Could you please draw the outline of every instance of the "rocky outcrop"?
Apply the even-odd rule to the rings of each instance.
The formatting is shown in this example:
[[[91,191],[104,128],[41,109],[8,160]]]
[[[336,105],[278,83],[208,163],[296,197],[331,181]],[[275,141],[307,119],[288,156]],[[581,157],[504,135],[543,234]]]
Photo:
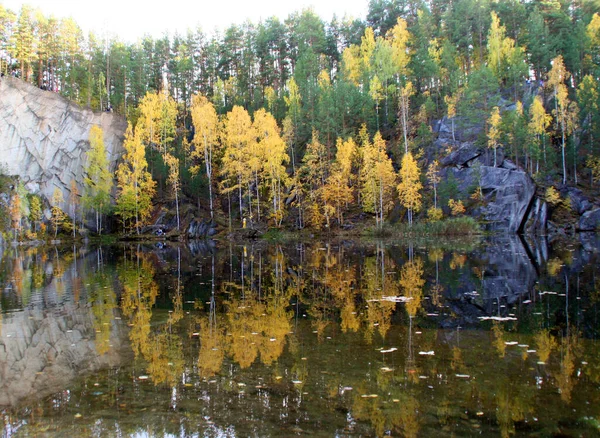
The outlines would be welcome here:
[[[30,192],[39,194],[49,200],[57,186],[62,192],[66,203],[69,197],[71,180],[76,180],[79,192],[84,193],[82,185],[86,163],[86,153],[89,149],[89,130],[94,125],[100,126],[104,133],[104,141],[110,163],[111,172],[115,170],[117,161],[122,154],[122,145],[126,122],[124,118],[108,112],[95,113],[88,109],[84,109],[53,92],[45,91],[18,79],[4,76],[0,80],[0,164],[4,173],[11,175],[18,175]],[[62,204],[63,210],[68,211],[66,204]]]
[[[479,169],[470,168],[452,169],[454,177],[458,183],[459,194],[463,199],[469,197],[474,188],[480,184],[484,198],[483,205],[472,211],[472,215],[484,221],[489,231],[509,233],[517,233],[523,228],[526,216],[535,194],[535,185],[533,181],[525,172],[518,170],[510,170],[505,168],[485,166],[480,166]],[[545,227],[541,223],[538,227]]]
[[[187,232],[187,237],[190,239],[205,239],[212,236],[216,235],[216,225],[213,221],[201,219],[200,220],[194,219],[190,223]]]
[[[581,231],[595,231],[600,230],[600,207],[592,210],[585,212],[580,218],[578,225],[578,229]]]
[[[585,196],[581,190],[577,188],[573,187],[564,187],[561,191],[561,197],[564,199],[569,199],[570,206],[577,214],[582,215],[586,212],[593,208],[594,206],[587,196]]]

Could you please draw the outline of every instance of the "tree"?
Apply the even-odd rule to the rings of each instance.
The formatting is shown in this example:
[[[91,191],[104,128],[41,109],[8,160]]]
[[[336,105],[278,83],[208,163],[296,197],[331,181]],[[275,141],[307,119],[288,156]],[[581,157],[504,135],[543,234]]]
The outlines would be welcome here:
[[[37,228],[40,221],[42,217],[42,203],[40,197],[32,194],[28,196],[29,198],[29,212],[30,210],[29,218],[33,224],[34,228],[34,232],[37,232]]]
[[[21,79],[28,81],[32,63],[35,55],[34,50],[34,25],[31,6],[23,5],[21,9],[18,17],[15,30],[12,35],[11,55],[20,62]]]
[[[456,111],[457,104],[461,96],[460,90],[451,95],[444,96],[444,101],[447,106],[447,116],[451,121],[451,125],[452,137],[453,141],[456,141],[455,136],[455,118],[457,114]]]
[[[233,190],[238,189],[239,213],[240,221],[243,221],[242,206],[243,208],[242,196],[244,187],[249,186],[250,180],[252,175],[248,165],[251,154],[250,150],[253,139],[251,118],[245,109],[237,105],[225,116],[223,127],[223,139],[224,149],[222,163],[221,173],[225,180],[225,184],[224,193],[229,193]],[[251,219],[251,205],[249,205],[249,213]],[[252,196],[248,189],[248,197]]]
[[[77,212],[80,202],[80,195],[76,180],[72,178],[70,185],[69,203],[71,207],[71,215],[73,223],[73,238],[77,237],[76,236],[77,224]]]
[[[598,89],[598,81],[592,75],[586,75],[581,82],[577,90],[577,100],[579,105],[580,113],[581,126],[587,130],[588,146],[588,153],[594,156],[594,145],[595,139],[599,137],[600,123],[600,93]]]
[[[441,180],[439,165],[438,161],[434,160],[429,166],[426,175],[428,180],[434,191],[434,208],[437,209],[437,187]]]
[[[551,122],[551,116],[546,113],[541,97],[538,94],[534,99],[529,109],[530,119],[528,126],[529,131],[536,139],[536,141],[542,145],[542,152],[544,159],[544,165],[547,165],[547,158],[545,142],[545,137],[546,131]]]
[[[494,107],[490,116],[488,120],[489,129],[488,134],[488,148],[494,149],[494,167],[498,166],[497,165],[497,151],[498,141],[500,137],[500,127],[501,119],[498,107]]]
[[[135,228],[137,234],[140,235],[140,227],[146,223],[152,210],[152,199],[155,193],[155,183],[147,169],[148,165],[145,154],[145,149],[139,134],[135,133],[129,123],[125,136],[124,145],[125,153],[117,170],[117,191],[116,214],[120,216],[124,225],[128,224],[131,231]]]
[[[91,209],[95,212],[96,226],[96,233],[102,234],[102,216],[110,211],[110,194],[112,190],[113,182],[113,176],[110,172],[106,149],[104,144],[102,128],[96,125],[91,127],[89,136],[90,148],[87,154],[87,166],[85,170],[83,203],[86,209]]]
[[[16,193],[12,196],[10,204],[9,213],[11,221],[11,226],[14,232],[14,239],[16,242],[18,233],[20,233],[21,227],[22,212],[21,211],[21,200],[19,195],[20,194]]]
[[[140,116],[136,128],[136,135],[140,136],[140,141],[158,150],[163,156],[169,151],[176,132],[177,105],[173,98],[165,93],[159,93],[147,92],[139,105]]]
[[[410,98],[414,93],[413,87],[411,82],[408,82],[405,86],[401,87],[399,95],[399,117],[401,124],[404,141],[405,150],[405,154],[407,154],[409,149],[408,146],[409,112]]]
[[[64,202],[64,198],[61,190],[57,186],[54,190],[52,198],[51,217],[51,222],[53,226],[54,230],[54,235],[56,239],[58,230],[63,224],[66,218],[66,215],[60,207],[60,205]]]
[[[400,202],[408,211],[408,220],[409,226],[412,226],[413,220],[413,212],[418,212],[421,206],[421,193],[422,185],[420,181],[420,171],[417,163],[410,152],[409,152],[404,155],[399,173],[400,177],[400,182],[397,187],[398,194]]]
[[[565,152],[566,148],[566,137],[574,131],[577,125],[578,110],[575,104],[569,100],[567,87],[565,84],[570,75],[564,65],[562,56],[558,55],[552,62],[552,68],[549,73],[547,86],[552,90],[555,102],[555,108],[553,111],[556,121],[561,133],[561,146],[563,174],[563,184],[566,184],[567,177]],[[577,183],[576,164],[576,156],[574,162],[575,175],[574,173],[575,183]]]
[[[209,190],[209,202],[211,218],[214,219],[213,194],[213,169],[215,157],[219,143],[218,141],[220,129],[220,124],[219,119],[213,104],[204,95],[195,95],[192,99],[192,104],[191,113],[195,131],[193,142],[196,147],[192,152],[192,157],[204,161]]]
[[[361,149],[362,163],[360,173],[361,187],[360,192],[364,211],[375,213],[376,224],[379,228],[383,227],[384,214],[388,212],[393,205],[393,192],[396,181],[396,174],[393,168],[392,162],[386,152],[386,144],[379,132],[376,133],[371,143],[363,126],[364,133],[361,135],[362,139]]]
[[[257,202],[259,202],[259,189],[262,181],[266,185],[265,189],[272,204],[271,216],[274,220],[276,225],[280,227],[283,216],[283,207],[282,196],[288,180],[285,165],[290,160],[286,152],[287,146],[281,137],[280,130],[274,117],[263,108],[255,112],[252,127],[252,131],[256,137],[253,147],[253,159],[256,164],[250,166],[255,170],[255,181],[257,188]],[[258,218],[260,221],[260,204],[258,204]]]
[[[179,200],[179,194],[181,182],[180,183],[179,168],[179,159],[175,157],[169,153],[166,153],[164,159],[166,164],[168,168],[168,182],[172,189],[173,193],[175,197],[176,204],[176,208],[177,230],[180,230]]]

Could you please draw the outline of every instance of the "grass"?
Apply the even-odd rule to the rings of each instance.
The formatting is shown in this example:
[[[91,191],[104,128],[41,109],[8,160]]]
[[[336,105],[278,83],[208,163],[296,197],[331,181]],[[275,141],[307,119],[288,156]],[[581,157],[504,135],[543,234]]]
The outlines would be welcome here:
[[[392,237],[401,235],[409,237],[430,236],[445,236],[449,237],[468,236],[478,235],[482,233],[481,229],[476,220],[469,216],[462,216],[460,217],[450,218],[434,222],[421,222],[415,223],[411,226],[406,223],[395,224],[395,225],[386,224],[381,228],[370,228],[365,231],[366,236],[379,237]]]

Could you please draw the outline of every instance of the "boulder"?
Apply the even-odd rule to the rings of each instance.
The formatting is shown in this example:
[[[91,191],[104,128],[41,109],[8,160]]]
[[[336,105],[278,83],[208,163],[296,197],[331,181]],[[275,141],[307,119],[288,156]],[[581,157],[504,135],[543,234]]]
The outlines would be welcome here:
[[[42,90],[30,84],[15,78],[5,76],[0,79],[0,164],[7,175],[18,175],[29,191],[40,195],[50,202],[56,187],[63,192],[64,203],[60,207],[66,212],[69,198],[71,181],[75,181],[78,187],[79,193],[83,193],[84,169],[86,165],[86,155],[89,148],[89,132],[91,127],[95,125],[102,128],[111,172],[115,171],[117,163],[123,152],[122,144],[127,124],[124,118],[110,112],[95,112],[81,107],[53,92]]]
[[[597,209],[590,210],[584,213],[580,218],[578,225],[578,231],[595,231],[600,230],[600,208],[595,208]]]

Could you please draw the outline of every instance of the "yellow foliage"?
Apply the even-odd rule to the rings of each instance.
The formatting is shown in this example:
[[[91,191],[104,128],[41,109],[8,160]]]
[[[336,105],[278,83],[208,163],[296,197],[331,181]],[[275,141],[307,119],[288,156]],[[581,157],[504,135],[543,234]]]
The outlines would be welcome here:
[[[548,204],[550,204],[554,206],[558,205],[561,201],[560,195],[558,191],[552,186],[551,186],[546,189],[545,194],[545,199]]]
[[[432,207],[427,210],[428,221],[432,222],[436,222],[442,219],[443,217],[443,213],[442,209],[433,207]]]
[[[448,205],[451,210],[451,214],[454,216],[457,216],[465,213],[466,210],[461,200],[456,201],[452,199],[448,200]]]

